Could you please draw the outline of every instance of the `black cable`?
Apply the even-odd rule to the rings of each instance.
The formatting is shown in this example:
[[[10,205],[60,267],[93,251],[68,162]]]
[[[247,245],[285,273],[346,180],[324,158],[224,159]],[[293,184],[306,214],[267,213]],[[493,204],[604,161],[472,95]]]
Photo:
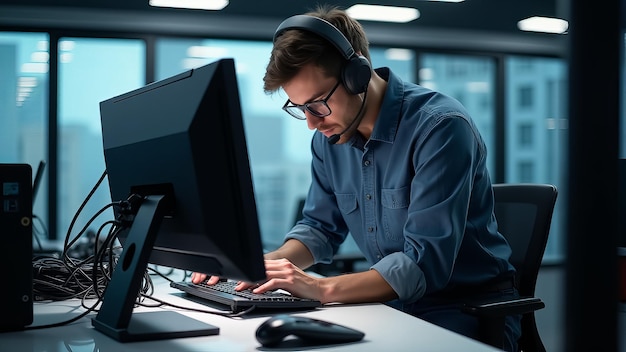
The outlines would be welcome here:
[[[87,309],[86,311],[75,317],[61,322],[43,325],[31,326],[27,326],[23,329],[26,330],[31,330],[49,328],[57,327],[66,325],[76,321],[84,317],[93,311],[93,309]]]
[[[239,312],[225,311],[219,311],[207,310],[178,305],[170,302],[164,301],[155,297],[146,295],[144,298],[149,299],[155,301],[159,303],[158,305],[149,305],[139,304],[145,307],[156,308],[156,307],[167,306],[175,308],[180,309],[196,312],[222,316],[227,317],[240,317],[250,313],[256,308],[256,306],[252,306],[244,310]]]
[[[92,279],[94,291],[98,296],[98,298],[102,298],[99,288],[100,281],[98,279],[97,273],[100,272],[102,278],[104,278],[103,283],[109,283],[111,276],[111,269],[116,263],[112,254],[114,247],[108,245],[110,241],[112,243],[116,237],[118,231],[113,220],[106,222],[100,227],[99,232],[103,230],[105,226],[111,225],[108,235],[102,245],[102,249],[98,249],[98,241],[95,241],[94,248],[95,258],[93,262]],[[108,251],[110,255],[109,258],[107,266],[103,259]]]
[[[94,298],[100,298],[103,290],[110,277],[108,268],[111,262],[107,265],[97,260],[96,255],[92,255],[85,258],[73,258],[68,255],[69,248],[64,248],[65,256],[59,259],[48,257],[41,257],[33,260],[33,288],[36,300],[59,300],[79,297],[85,292],[91,290]],[[106,226],[114,223],[109,222],[102,225],[96,234],[96,239],[101,237],[101,233]],[[102,211],[111,205],[108,205],[99,211],[87,222],[91,223]],[[103,256],[102,251],[99,255]],[[102,284],[100,289],[99,284]]]
[[[63,251],[63,257],[67,256],[66,255],[66,251],[69,246],[68,241],[70,237],[73,228],[80,214],[99,186],[107,175],[107,171],[105,169],[104,171],[96,183],[77,210],[69,226],[66,234],[64,246]]]
[[[28,330],[62,326],[78,320],[92,312],[96,312],[103,299],[104,291],[110,281],[122,249],[115,244],[121,232],[127,230],[132,223],[133,213],[143,198],[133,194],[126,200],[107,204],[90,217],[74,238],[70,240],[79,215],[102,182],[107,173],[105,171],[85,199],[74,216],[67,231],[61,258],[42,256],[33,259],[33,295],[35,301],[58,301],[70,299],[80,299],[84,312],[73,318],[58,323],[36,326],[26,326]],[[252,311],[255,307],[239,312],[233,312],[213,311],[181,306],[158,299],[152,296],[154,292],[154,285],[151,277],[151,273],[158,275],[171,282],[169,277],[155,269],[147,267],[135,302],[136,306],[153,307],[168,306],[192,311],[231,317],[237,317],[247,314]],[[86,233],[92,223],[105,211],[113,207],[117,215],[116,219],[106,221],[100,225],[94,236],[93,253],[82,258],[71,257],[71,250]],[[148,299],[158,303],[154,306],[144,302]],[[86,301],[94,298],[93,304],[88,305]],[[174,272],[170,267],[168,275]],[[185,271],[183,280],[188,277]]]
[[[32,236],[36,243],[39,250],[43,250],[43,247],[41,242],[39,229],[37,227],[35,223],[35,220],[39,220],[40,224],[44,225],[43,224],[43,223],[37,216],[33,214],[32,228],[33,236]],[[45,226],[43,226],[45,231],[42,235],[46,234],[47,230],[45,230]]]

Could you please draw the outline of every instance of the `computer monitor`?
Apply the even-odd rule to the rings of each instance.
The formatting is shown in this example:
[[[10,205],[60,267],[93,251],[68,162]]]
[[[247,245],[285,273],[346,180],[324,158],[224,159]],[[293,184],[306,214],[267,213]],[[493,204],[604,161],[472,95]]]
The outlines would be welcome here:
[[[101,308],[92,322],[96,329],[120,341],[147,340],[205,335],[218,333],[218,328],[178,314],[174,317],[154,316],[173,312],[132,313],[143,275],[149,263],[254,282],[265,279],[263,254],[234,64],[234,59],[223,59],[202,67],[185,72],[101,102],[100,107],[105,161],[112,201],[125,201],[132,195],[140,195],[140,205],[131,212],[131,226],[119,234],[123,250],[105,291]],[[115,216],[128,221],[128,214],[116,209]]]

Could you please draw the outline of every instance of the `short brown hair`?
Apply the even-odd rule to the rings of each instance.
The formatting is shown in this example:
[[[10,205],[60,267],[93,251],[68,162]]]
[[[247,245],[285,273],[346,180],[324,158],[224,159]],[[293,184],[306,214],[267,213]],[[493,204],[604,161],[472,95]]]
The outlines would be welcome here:
[[[323,69],[327,76],[339,77],[341,68],[346,60],[334,45],[315,33],[307,31],[294,29],[286,31],[275,40],[264,78],[264,92],[271,93],[277,91],[281,86],[292,79],[299,71],[303,67],[311,63]],[[305,14],[321,18],[331,23],[344,34],[356,52],[370,60],[367,37],[360,23],[348,16],[346,12],[334,6],[319,6],[314,10]]]

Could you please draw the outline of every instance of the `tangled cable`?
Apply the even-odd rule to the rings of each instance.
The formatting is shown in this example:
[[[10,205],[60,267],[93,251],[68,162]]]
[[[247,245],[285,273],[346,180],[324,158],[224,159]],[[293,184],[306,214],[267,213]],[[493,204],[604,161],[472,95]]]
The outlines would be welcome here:
[[[80,299],[84,312],[74,318],[58,323],[36,326],[27,326],[26,329],[39,329],[64,325],[77,320],[92,312],[97,311],[102,301],[105,289],[110,281],[115,268],[122,251],[118,241],[118,235],[131,226],[133,218],[133,209],[136,209],[142,198],[136,195],[131,195],[127,200],[109,203],[99,210],[90,218],[76,235],[72,239],[72,232],[80,214],[107,174],[106,169],[75,214],[66,233],[62,254],[59,258],[48,256],[43,256],[33,259],[33,300],[38,301],[59,301],[71,299]],[[177,308],[231,317],[239,316],[249,313],[253,308],[239,313],[229,312],[220,312],[183,307],[152,297],[154,287],[150,273],[158,275],[169,281],[173,281],[166,276],[153,268],[148,267],[144,274],[140,288],[136,298],[135,304],[139,306],[156,307],[165,305]],[[88,242],[92,244],[93,249],[89,254],[80,258],[70,255],[83,236],[91,236]],[[116,216],[114,220],[105,221],[96,232],[91,234],[87,231],[90,225],[109,208],[114,208]],[[146,298],[157,303],[149,304],[145,303]],[[95,300],[90,303],[86,300]]]
[[[86,310],[83,314],[68,321],[43,326],[27,327],[32,329],[62,325],[78,319],[97,309],[102,301],[103,294],[110,280],[121,251],[121,247],[116,245],[118,234],[130,224],[122,219],[109,220],[103,223],[94,234],[90,234],[87,230],[96,219],[108,209],[117,207],[117,213],[128,208],[128,201],[113,202],[108,204],[96,212],[72,239],[72,233],[80,214],[106,176],[105,170],[75,214],[66,233],[62,254],[59,258],[48,256],[41,256],[33,259],[33,301],[58,301],[77,298],[81,300],[81,304]],[[80,258],[71,255],[73,249],[84,236],[93,236],[93,249],[90,254]],[[153,285],[150,276],[146,271],[144,275],[141,287],[137,297],[138,302],[153,291]],[[88,305],[86,300],[97,300]]]

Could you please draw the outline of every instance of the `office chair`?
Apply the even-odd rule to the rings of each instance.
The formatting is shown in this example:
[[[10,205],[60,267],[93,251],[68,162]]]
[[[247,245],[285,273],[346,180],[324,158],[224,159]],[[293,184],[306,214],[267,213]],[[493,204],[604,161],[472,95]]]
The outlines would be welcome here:
[[[545,307],[544,303],[540,298],[534,297],[536,281],[546,245],[551,224],[551,220],[557,197],[557,190],[555,186],[547,184],[493,184],[495,203],[495,215],[498,222],[499,232],[503,234],[508,241],[512,249],[511,262],[515,267],[517,271],[515,282],[520,294],[520,299],[492,302],[469,302],[463,308],[464,312],[479,317],[481,329],[482,341],[498,348],[502,348],[504,336],[504,318],[509,315],[522,314],[521,329],[521,336],[518,342],[518,350],[528,352],[534,351],[545,352],[545,348],[542,342],[537,329],[534,312]]]

